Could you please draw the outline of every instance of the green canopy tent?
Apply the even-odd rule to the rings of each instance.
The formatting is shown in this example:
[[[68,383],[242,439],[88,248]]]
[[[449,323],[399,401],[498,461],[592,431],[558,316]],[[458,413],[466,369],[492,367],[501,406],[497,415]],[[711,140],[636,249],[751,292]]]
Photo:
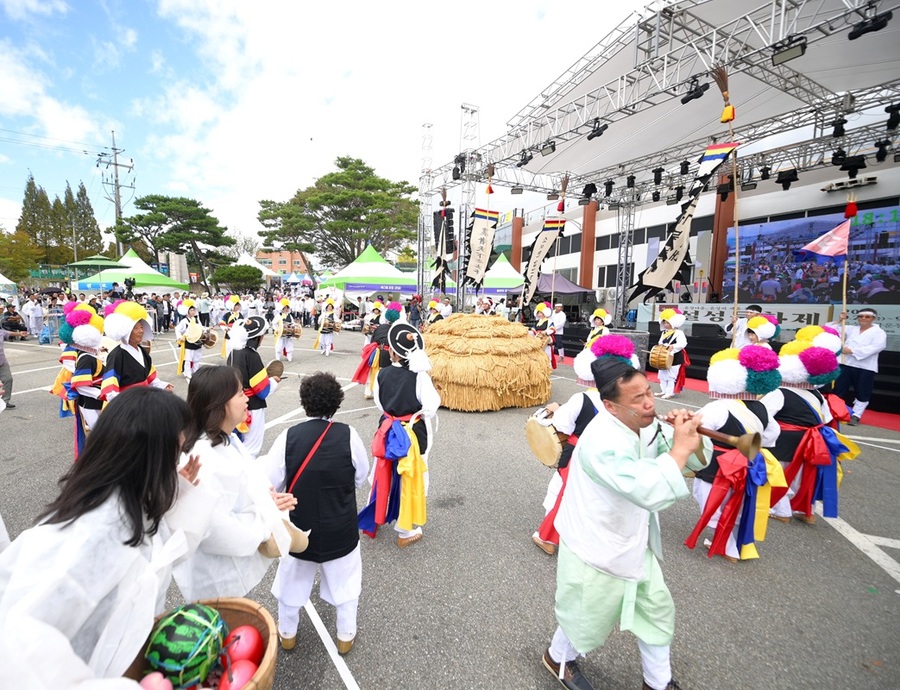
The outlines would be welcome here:
[[[109,290],[115,281],[124,287],[125,278],[133,278],[135,282],[135,289],[139,289],[143,292],[159,292],[169,290],[185,291],[189,289],[189,285],[175,280],[153,269],[140,258],[134,250],[130,249],[117,263],[124,268],[104,270],[94,275],[78,281],[75,290],[86,291]]]
[[[382,258],[372,246],[368,245],[364,251],[350,264],[325,280],[321,280],[318,285],[319,290],[334,288],[342,290],[347,298],[354,299],[359,296],[366,296],[376,293],[398,293],[403,296],[410,296],[416,292],[416,278],[403,273]]]

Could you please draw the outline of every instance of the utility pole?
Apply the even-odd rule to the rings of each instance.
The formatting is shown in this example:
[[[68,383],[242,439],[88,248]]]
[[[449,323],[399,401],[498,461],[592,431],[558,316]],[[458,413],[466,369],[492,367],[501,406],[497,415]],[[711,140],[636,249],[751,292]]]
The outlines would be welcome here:
[[[102,182],[107,189],[112,189],[105,198],[114,203],[115,209],[116,226],[120,225],[122,218],[121,188],[135,190],[135,185],[133,179],[130,185],[124,185],[120,183],[119,174],[119,167],[125,168],[126,172],[133,172],[134,165],[133,160],[129,158],[128,163],[120,163],[117,156],[125,149],[117,149],[115,143],[115,134],[112,130],[112,144],[111,153],[99,153],[97,161],[97,168],[103,163],[108,171],[111,166],[114,172],[111,180],[104,174]],[[124,247],[117,237],[116,244],[118,257],[124,253]]]

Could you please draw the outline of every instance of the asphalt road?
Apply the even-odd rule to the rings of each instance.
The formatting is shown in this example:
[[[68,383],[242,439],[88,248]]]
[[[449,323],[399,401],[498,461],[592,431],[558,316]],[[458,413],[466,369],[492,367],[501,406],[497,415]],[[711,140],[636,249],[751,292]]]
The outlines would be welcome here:
[[[357,643],[343,664],[304,613],[295,650],[279,653],[275,688],[439,689],[444,688],[558,688],[539,660],[554,630],[555,559],[539,551],[529,539],[542,516],[541,502],[551,473],[531,455],[524,438],[524,420],[533,410],[512,409],[493,413],[470,414],[442,410],[430,463],[431,482],[424,540],[406,549],[397,549],[391,529],[383,529],[375,540],[362,536],[364,574]],[[672,656],[675,676],[683,688],[900,688],[900,463],[900,430],[887,431],[863,425],[850,431],[865,442],[862,458],[848,465],[841,493],[841,519],[833,524],[820,518],[816,525],[772,523],[758,560],[731,564],[682,545],[699,515],[692,498],[683,500],[661,515],[666,557],[662,566],[678,610]],[[45,503],[57,494],[56,482],[72,460],[72,421],[58,418],[56,401],[47,391],[58,370],[58,350],[32,342],[5,344],[13,372],[15,408],[0,416],[0,509],[12,537],[30,525]],[[344,332],[336,336],[336,351],[329,359],[309,350],[311,337],[301,338],[284,382],[269,400],[266,448],[285,427],[305,417],[299,407],[298,376],[328,369],[349,386],[363,339],[359,333]],[[633,636],[616,631],[603,648],[588,655],[580,665],[596,688],[638,688],[641,682],[640,660]],[[357,385],[348,387],[339,419],[354,426],[367,442],[374,432],[378,414]],[[176,395],[186,396],[186,381],[176,379],[170,334],[154,343],[154,360],[162,378],[175,382]],[[562,402],[578,389],[571,368],[560,368],[553,379],[553,399]],[[323,622],[327,637],[334,635],[334,612],[314,591],[312,614]],[[270,592],[274,567],[250,596],[277,611]],[[701,393],[687,392],[680,403],[700,407],[706,400]],[[270,337],[260,348],[265,362],[274,355]],[[215,348],[203,363],[221,363]],[[180,603],[180,595],[172,588],[170,603]]]

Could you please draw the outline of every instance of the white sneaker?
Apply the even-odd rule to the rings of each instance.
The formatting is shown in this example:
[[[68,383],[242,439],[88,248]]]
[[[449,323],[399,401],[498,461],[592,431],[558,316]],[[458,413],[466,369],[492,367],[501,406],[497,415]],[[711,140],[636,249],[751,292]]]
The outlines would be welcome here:
[[[673,398],[675,396],[672,394],[664,394],[660,396],[661,401],[662,400],[668,400]]]

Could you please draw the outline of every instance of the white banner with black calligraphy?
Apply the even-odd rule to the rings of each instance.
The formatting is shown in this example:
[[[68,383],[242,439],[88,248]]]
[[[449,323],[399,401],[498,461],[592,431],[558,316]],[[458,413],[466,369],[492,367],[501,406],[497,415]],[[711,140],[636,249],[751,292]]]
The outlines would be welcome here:
[[[555,242],[565,227],[565,219],[560,218],[545,219],[542,230],[536,236],[526,256],[527,265],[524,274],[522,305],[528,304],[531,300],[537,287],[540,267]]]
[[[499,212],[475,208],[468,231],[468,255],[464,280],[464,284],[473,286],[477,293],[481,288],[493,248],[493,242],[499,216]]]

